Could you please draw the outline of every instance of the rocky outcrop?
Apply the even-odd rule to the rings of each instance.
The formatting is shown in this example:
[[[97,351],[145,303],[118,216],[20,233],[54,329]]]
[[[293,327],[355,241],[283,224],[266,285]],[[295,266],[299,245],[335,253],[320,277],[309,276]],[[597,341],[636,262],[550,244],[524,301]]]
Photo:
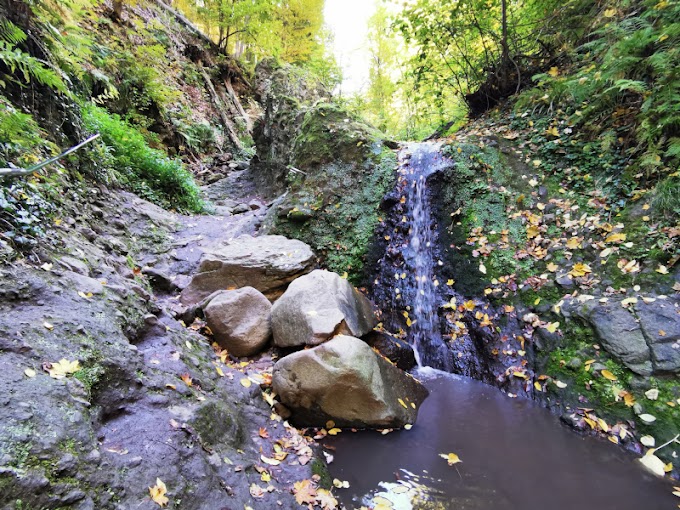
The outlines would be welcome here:
[[[634,306],[639,320],[639,326],[649,345],[651,352],[651,360],[655,372],[680,373],[680,299],[662,299],[651,303],[639,302]]]
[[[252,287],[245,287],[240,289],[223,291],[216,295],[204,309],[205,318],[216,342],[231,354],[238,357],[254,355],[264,348],[271,336],[271,313],[272,305],[264,295]]]
[[[304,243],[281,236],[264,236],[254,237],[243,235],[219,247],[207,249],[202,257],[198,270],[187,287],[181,293],[181,303],[186,306],[197,303],[217,290],[225,290],[251,286],[263,293],[268,299],[273,300],[280,296],[291,281],[312,270],[315,263],[315,257],[310,247]]]
[[[372,304],[347,281],[335,273],[323,270],[316,270],[311,273],[295,280],[281,297],[274,305],[272,311],[272,325],[275,345],[282,347],[294,347],[308,345],[318,345],[338,334],[344,334],[359,337],[371,331],[377,322],[374,316]]]
[[[375,353],[365,342],[353,337],[341,335],[319,346],[294,353],[279,360],[273,368],[273,387],[283,403],[292,411],[292,422],[302,426],[324,426],[328,420],[333,420],[338,427],[401,427],[415,422],[418,408],[429,393],[427,389],[415,379]]]
[[[588,323],[594,330],[603,348],[632,371],[639,375],[646,376],[668,373],[680,373],[680,318],[678,300],[669,298],[653,299],[647,303],[641,300],[624,307],[621,301],[611,300],[605,303],[592,299],[584,302],[577,299],[566,300],[562,308],[562,314],[568,319],[576,317]]]

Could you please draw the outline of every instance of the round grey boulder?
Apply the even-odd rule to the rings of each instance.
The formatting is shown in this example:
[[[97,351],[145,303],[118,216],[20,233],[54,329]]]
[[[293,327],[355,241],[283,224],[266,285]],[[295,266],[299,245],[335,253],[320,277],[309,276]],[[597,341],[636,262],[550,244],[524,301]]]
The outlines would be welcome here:
[[[272,326],[275,345],[282,347],[295,347],[309,345],[318,345],[339,334],[344,334],[356,337],[360,337],[371,331],[377,323],[371,302],[354,288],[350,283],[335,273],[323,270],[316,270],[293,281],[283,295],[275,303],[272,310]]]
[[[261,351],[267,343],[271,335],[271,311],[272,305],[264,295],[252,287],[244,287],[240,289],[223,291],[215,296],[204,309],[206,321],[213,334],[215,341],[233,355],[238,357],[251,356]]]

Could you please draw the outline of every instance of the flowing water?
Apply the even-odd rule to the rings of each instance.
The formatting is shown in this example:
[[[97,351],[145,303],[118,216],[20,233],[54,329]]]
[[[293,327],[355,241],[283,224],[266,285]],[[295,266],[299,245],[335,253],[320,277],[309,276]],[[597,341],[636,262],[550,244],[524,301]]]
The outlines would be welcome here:
[[[421,366],[416,373],[431,392],[420,409],[417,424],[410,430],[394,431],[384,435],[374,431],[345,432],[325,442],[334,449],[334,460],[329,466],[332,477],[350,482],[350,488],[338,491],[345,507],[408,510],[430,509],[453,510],[570,510],[589,508],[600,510],[657,510],[677,508],[678,501],[669,484],[644,472],[631,454],[593,437],[581,437],[565,427],[547,410],[528,400],[510,398],[495,388],[473,380]],[[440,157],[437,144],[411,144],[400,153],[400,172],[395,197],[404,197],[393,211],[400,217],[390,219],[390,241],[377,280],[382,286],[377,295],[382,306],[394,306],[386,321],[394,327],[405,311],[411,324],[407,336],[418,352],[419,364],[447,369],[445,346],[440,333],[437,312],[439,305],[435,269],[438,264],[436,242],[428,196],[427,177],[451,163]],[[440,455],[457,454],[463,462],[451,465]]]

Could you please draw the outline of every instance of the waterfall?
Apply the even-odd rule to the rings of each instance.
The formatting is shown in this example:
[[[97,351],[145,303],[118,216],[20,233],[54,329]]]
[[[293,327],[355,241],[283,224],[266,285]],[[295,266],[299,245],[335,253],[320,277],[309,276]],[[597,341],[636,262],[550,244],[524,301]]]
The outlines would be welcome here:
[[[375,296],[383,308],[390,311],[386,321],[388,326],[395,330],[403,329],[415,352],[418,365],[424,365],[445,370],[449,369],[448,352],[441,334],[438,311],[440,303],[436,270],[438,264],[436,231],[429,200],[427,180],[430,175],[452,164],[439,153],[440,145],[435,143],[413,143],[403,148],[399,155],[399,173],[397,186],[393,194],[395,204],[386,223],[389,233],[384,237],[389,240],[386,252],[379,266],[379,278],[375,281],[384,289]]]

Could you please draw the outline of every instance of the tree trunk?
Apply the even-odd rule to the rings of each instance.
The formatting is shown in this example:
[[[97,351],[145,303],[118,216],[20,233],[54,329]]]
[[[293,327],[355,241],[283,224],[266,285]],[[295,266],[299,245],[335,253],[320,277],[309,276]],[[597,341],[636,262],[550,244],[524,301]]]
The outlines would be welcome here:
[[[237,149],[242,150],[243,146],[232,123],[225,112],[218,95],[210,78],[204,67],[200,64],[199,69],[204,79],[214,105],[220,116],[222,123],[226,130],[229,138],[232,143]]]

